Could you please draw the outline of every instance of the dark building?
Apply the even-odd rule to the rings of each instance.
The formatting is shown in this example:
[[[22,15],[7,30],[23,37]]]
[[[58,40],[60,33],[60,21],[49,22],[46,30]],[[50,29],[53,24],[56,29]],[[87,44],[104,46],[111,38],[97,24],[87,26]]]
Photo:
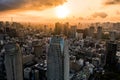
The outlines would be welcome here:
[[[68,37],[69,35],[69,23],[65,23],[63,27],[63,34]]]
[[[87,32],[89,31],[88,28],[85,28],[83,32],[83,38],[86,38],[87,37],[89,33]]]
[[[92,37],[93,39],[94,35],[95,27],[94,26],[90,26],[89,31],[89,37]]]
[[[59,35],[61,34],[62,30],[62,24],[58,22],[56,23],[55,24],[54,34]]]
[[[77,26],[71,26],[71,38],[76,38],[76,34]]]
[[[117,44],[116,43],[109,41],[111,42],[107,42],[106,47],[106,53],[107,51],[106,58],[106,66],[110,67],[112,67],[110,68],[115,67],[116,63],[116,58]]]
[[[6,74],[5,74],[4,61],[4,55],[2,54],[0,54],[0,80],[7,80],[5,78]]]
[[[22,65],[22,56],[20,48],[18,45],[18,44],[13,43],[9,43],[4,46],[5,52],[5,67],[7,76],[7,80],[23,80],[23,71],[22,68],[23,70]]]

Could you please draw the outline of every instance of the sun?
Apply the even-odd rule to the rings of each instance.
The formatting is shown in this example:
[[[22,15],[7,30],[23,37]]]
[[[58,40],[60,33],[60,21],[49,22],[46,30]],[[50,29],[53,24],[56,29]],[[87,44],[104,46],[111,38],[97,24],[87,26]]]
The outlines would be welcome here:
[[[56,13],[56,16],[59,18],[64,18],[68,16],[69,15],[69,11],[67,7],[63,6],[60,6],[56,7],[56,11],[55,9]]]

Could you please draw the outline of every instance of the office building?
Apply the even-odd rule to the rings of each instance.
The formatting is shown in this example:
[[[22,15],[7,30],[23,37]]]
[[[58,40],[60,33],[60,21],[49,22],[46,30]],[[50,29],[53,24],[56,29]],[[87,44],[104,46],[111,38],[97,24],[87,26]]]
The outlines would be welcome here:
[[[68,37],[69,35],[69,23],[68,22],[64,24],[63,27],[63,34]]]
[[[62,30],[62,24],[58,22],[56,23],[55,24],[54,34],[59,35],[61,34]]]
[[[64,47],[64,80],[69,80],[69,74],[70,68],[69,65],[70,67],[69,63],[70,59],[69,61],[69,55],[68,44],[69,44],[67,40],[65,40]]]
[[[117,65],[116,64],[116,58],[117,44],[114,42],[107,42],[106,49],[107,54],[106,55],[106,65],[110,67]]]
[[[71,26],[71,38],[76,38],[76,34],[77,26]]]
[[[23,76],[22,63],[22,56],[20,48],[18,45],[19,44],[13,43],[9,43],[4,46],[5,52],[5,67],[7,76],[7,80],[23,80]]]
[[[47,80],[69,80],[69,56],[68,52],[67,43],[61,38],[57,36],[53,36],[55,37],[52,37],[50,41],[50,45],[48,51],[48,59],[47,57],[48,61],[47,59],[48,63],[47,78]]]

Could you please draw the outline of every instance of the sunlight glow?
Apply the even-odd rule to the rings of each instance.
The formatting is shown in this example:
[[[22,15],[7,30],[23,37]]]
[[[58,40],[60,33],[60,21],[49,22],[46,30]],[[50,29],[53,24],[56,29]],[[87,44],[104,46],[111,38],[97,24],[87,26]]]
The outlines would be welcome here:
[[[63,6],[60,6],[56,7],[56,11],[55,9],[56,13],[56,16],[59,18],[64,18],[68,16],[69,15],[69,11],[67,7]]]

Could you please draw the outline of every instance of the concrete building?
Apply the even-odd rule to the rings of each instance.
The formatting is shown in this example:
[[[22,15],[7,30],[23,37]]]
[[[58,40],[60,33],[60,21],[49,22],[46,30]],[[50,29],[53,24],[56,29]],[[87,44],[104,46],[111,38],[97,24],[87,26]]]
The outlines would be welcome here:
[[[48,51],[48,59],[47,57],[48,61],[47,59],[48,63],[47,78],[47,80],[69,80],[69,56],[68,52],[67,43],[65,43],[65,41],[61,38],[57,36],[54,37],[53,36],[50,42],[50,45]]]
[[[5,65],[7,77],[7,80],[23,80],[23,72],[22,68],[23,70],[22,65],[22,56],[20,48],[17,44],[13,43],[9,43],[4,46],[5,52]]]

